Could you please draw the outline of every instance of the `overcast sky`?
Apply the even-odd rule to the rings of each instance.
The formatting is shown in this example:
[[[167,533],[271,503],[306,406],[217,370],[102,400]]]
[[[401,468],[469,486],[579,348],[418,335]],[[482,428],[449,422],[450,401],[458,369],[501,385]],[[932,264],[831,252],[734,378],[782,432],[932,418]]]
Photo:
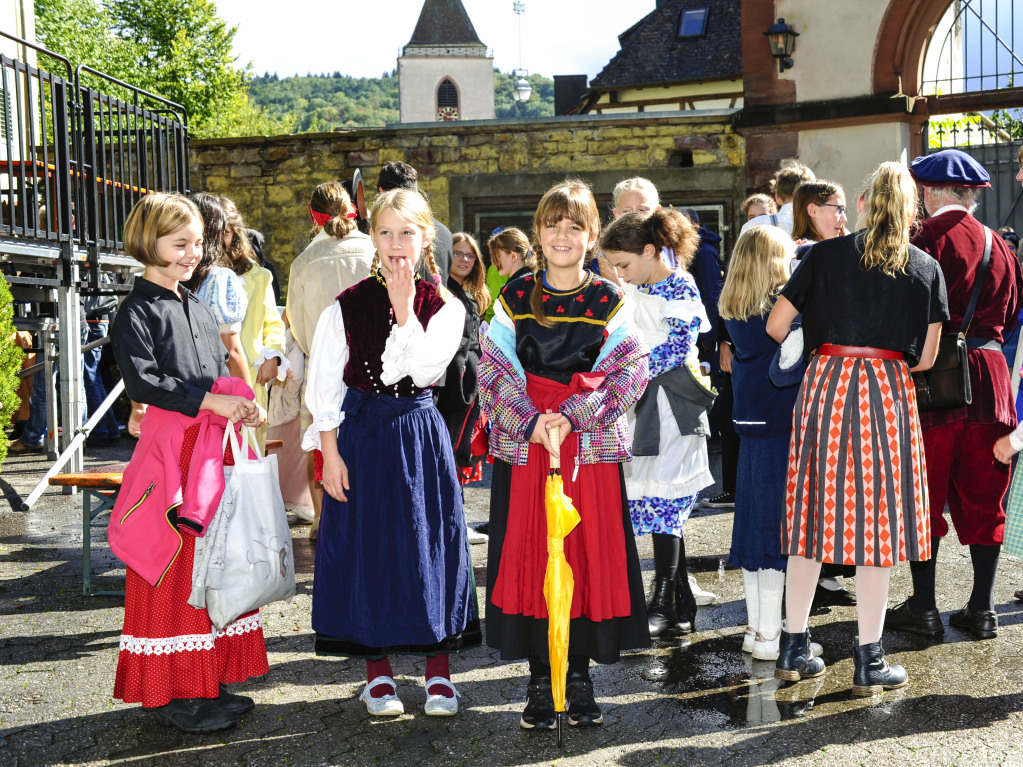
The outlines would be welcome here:
[[[369,2],[325,2],[321,0],[287,0],[270,4],[267,0],[215,0],[220,14],[227,23],[238,27],[234,48],[240,64],[252,63],[256,74],[275,72],[281,76],[339,71],[353,76],[376,77],[395,68],[400,48],[410,40],[424,0],[373,0]],[[655,8],[655,0],[628,2],[614,0],[525,0],[526,10],[522,17],[522,66],[531,72],[551,77],[556,74],[585,74],[592,79],[619,50],[617,36]],[[513,0],[462,0],[481,41],[492,49],[496,67],[505,73],[519,66],[518,20],[513,10]]]

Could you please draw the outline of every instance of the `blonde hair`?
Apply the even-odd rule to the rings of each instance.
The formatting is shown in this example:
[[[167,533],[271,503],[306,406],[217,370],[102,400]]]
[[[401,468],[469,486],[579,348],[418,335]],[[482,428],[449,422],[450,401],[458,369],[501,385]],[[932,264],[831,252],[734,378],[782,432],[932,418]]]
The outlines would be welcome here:
[[[466,232],[458,232],[452,235],[453,246],[461,242],[467,243],[474,254],[475,258],[472,269],[465,279],[462,287],[465,292],[471,295],[477,304],[479,314],[483,315],[490,303],[490,295],[486,283],[486,274],[483,264],[482,254],[478,244],[474,237]],[[453,255],[452,262],[452,269],[455,260]]]
[[[622,194],[629,192],[636,191],[641,192],[648,196],[652,197],[654,207],[659,206],[659,194],[654,184],[647,179],[640,177],[633,177],[619,182],[614,188],[612,194],[612,206],[617,209],[619,200]]]
[[[188,225],[194,220],[203,220],[195,204],[189,199],[178,193],[152,193],[143,197],[132,209],[126,218],[123,236],[124,248],[134,259],[147,266],[161,267],[168,266],[170,262],[164,262],[157,253],[157,239],[173,233]]]
[[[421,255],[431,275],[438,276],[438,271],[433,252],[433,240],[436,234],[432,213],[429,203],[418,191],[398,188],[383,192],[376,197],[370,212],[371,229],[376,233],[378,218],[384,211],[390,210],[402,219],[418,226],[424,235]],[[375,252],[370,271],[376,272],[381,266],[379,252]]]
[[[560,221],[567,218],[583,228],[588,237],[600,233],[600,223],[599,212],[591,188],[583,181],[576,179],[570,179],[554,186],[545,193],[538,206],[534,216],[533,246],[537,257],[537,265],[539,272],[547,268],[547,262],[539,243],[539,233],[544,226],[555,225]],[[548,327],[553,325],[544,313],[542,279],[535,279],[530,298],[531,311],[535,319],[541,326]]]
[[[527,236],[519,228],[509,227],[490,237],[487,244],[492,263],[495,250],[502,250],[519,255],[522,259],[525,266],[535,271],[536,259]]]
[[[790,274],[790,263],[795,254],[795,243],[779,226],[758,225],[748,229],[740,235],[732,254],[718,306],[721,318],[744,320],[754,315],[763,316],[771,310],[779,290],[788,281]]]
[[[790,161],[783,164],[782,168],[776,172],[770,184],[771,192],[785,202],[791,201],[797,188],[801,183],[814,180],[816,175],[806,166],[796,161]]]
[[[865,270],[879,267],[885,274],[892,276],[904,272],[909,259],[910,230],[916,216],[917,204],[917,187],[908,169],[903,164],[896,162],[886,162],[881,164],[869,179],[863,196],[866,207],[863,218],[866,232],[857,239],[862,251],[861,262]]]
[[[340,182],[333,181],[318,185],[313,191],[309,203],[309,208],[315,212],[332,216],[322,227],[323,231],[328,235],[337,239],[343,239],[357,227],[355,219],[348,217],[355,209],[348,194]]]

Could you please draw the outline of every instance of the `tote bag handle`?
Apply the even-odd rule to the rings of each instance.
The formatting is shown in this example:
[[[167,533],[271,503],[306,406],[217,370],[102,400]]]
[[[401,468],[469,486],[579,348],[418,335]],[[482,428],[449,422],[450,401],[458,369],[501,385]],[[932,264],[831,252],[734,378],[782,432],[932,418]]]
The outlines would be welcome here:
[[[235,464],[246,463],[255,464],[261,462],[259,455],[258,444],[256,440],[254,430],[250,427],[243,424],[241,428],[242,434],[242,441],[239,445],[238,438],[234,425],[229,422],[225,431],[222,447],[222,451],[226,451],[229,439],[232,448]],[[257,458],[253,459],[249,457],[248,450],[242,450],[243,445],[247,447],[251,444],[254,448]]]

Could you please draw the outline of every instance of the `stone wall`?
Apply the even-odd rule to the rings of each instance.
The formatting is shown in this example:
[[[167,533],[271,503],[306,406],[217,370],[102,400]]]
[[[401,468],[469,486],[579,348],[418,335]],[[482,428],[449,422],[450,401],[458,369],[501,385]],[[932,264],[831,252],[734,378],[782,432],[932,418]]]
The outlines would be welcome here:
[[[679,204],[712,203],[724,211],[725,228],[734,223],[733,216],[745,192],[745,151],[743,139],[730,128],[731,111],[715,111],[617,117],[589,116],[547,119],[527,122],[481,121],[470,123],[438,123],[315,134],[192,141],[192,189],[223,194],[235,200],[248,225],[265,233],[268,253],[285,280],[292,260],[307,244],[311,226],[306,207],[312,188],[326,180],[350,178],[355,168],[361,168],[371,199],[380,168],[387,161],[402,160],[416,167],[437,217],[453,230],[475,231],[482,211],[498,211],[513,223],[524,220],[546,189],[569,175],[589,181],[604,207],[616,182],[631,175],[644,175],[657,185],[664,201]]]

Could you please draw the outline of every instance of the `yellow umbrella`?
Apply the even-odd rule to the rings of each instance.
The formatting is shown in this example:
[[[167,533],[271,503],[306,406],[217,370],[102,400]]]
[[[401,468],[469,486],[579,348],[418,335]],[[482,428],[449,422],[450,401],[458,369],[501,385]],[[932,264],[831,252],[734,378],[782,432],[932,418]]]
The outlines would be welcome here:
[[[565,493],[560,468],[560,428],[550,431],[551,441],[559,457],[551,456],[549,473],[545,487],[545,504],[547,527],[547,543],[548,559],[545,574],[543,591],[548,611],[548,637],[554,706],[557,713],[559,745],[561,738],[561,714],[565,709],[565,701],[571,609],[574,589],[574,577],[564,553],[564,538],[580,523],[580,516]]]

